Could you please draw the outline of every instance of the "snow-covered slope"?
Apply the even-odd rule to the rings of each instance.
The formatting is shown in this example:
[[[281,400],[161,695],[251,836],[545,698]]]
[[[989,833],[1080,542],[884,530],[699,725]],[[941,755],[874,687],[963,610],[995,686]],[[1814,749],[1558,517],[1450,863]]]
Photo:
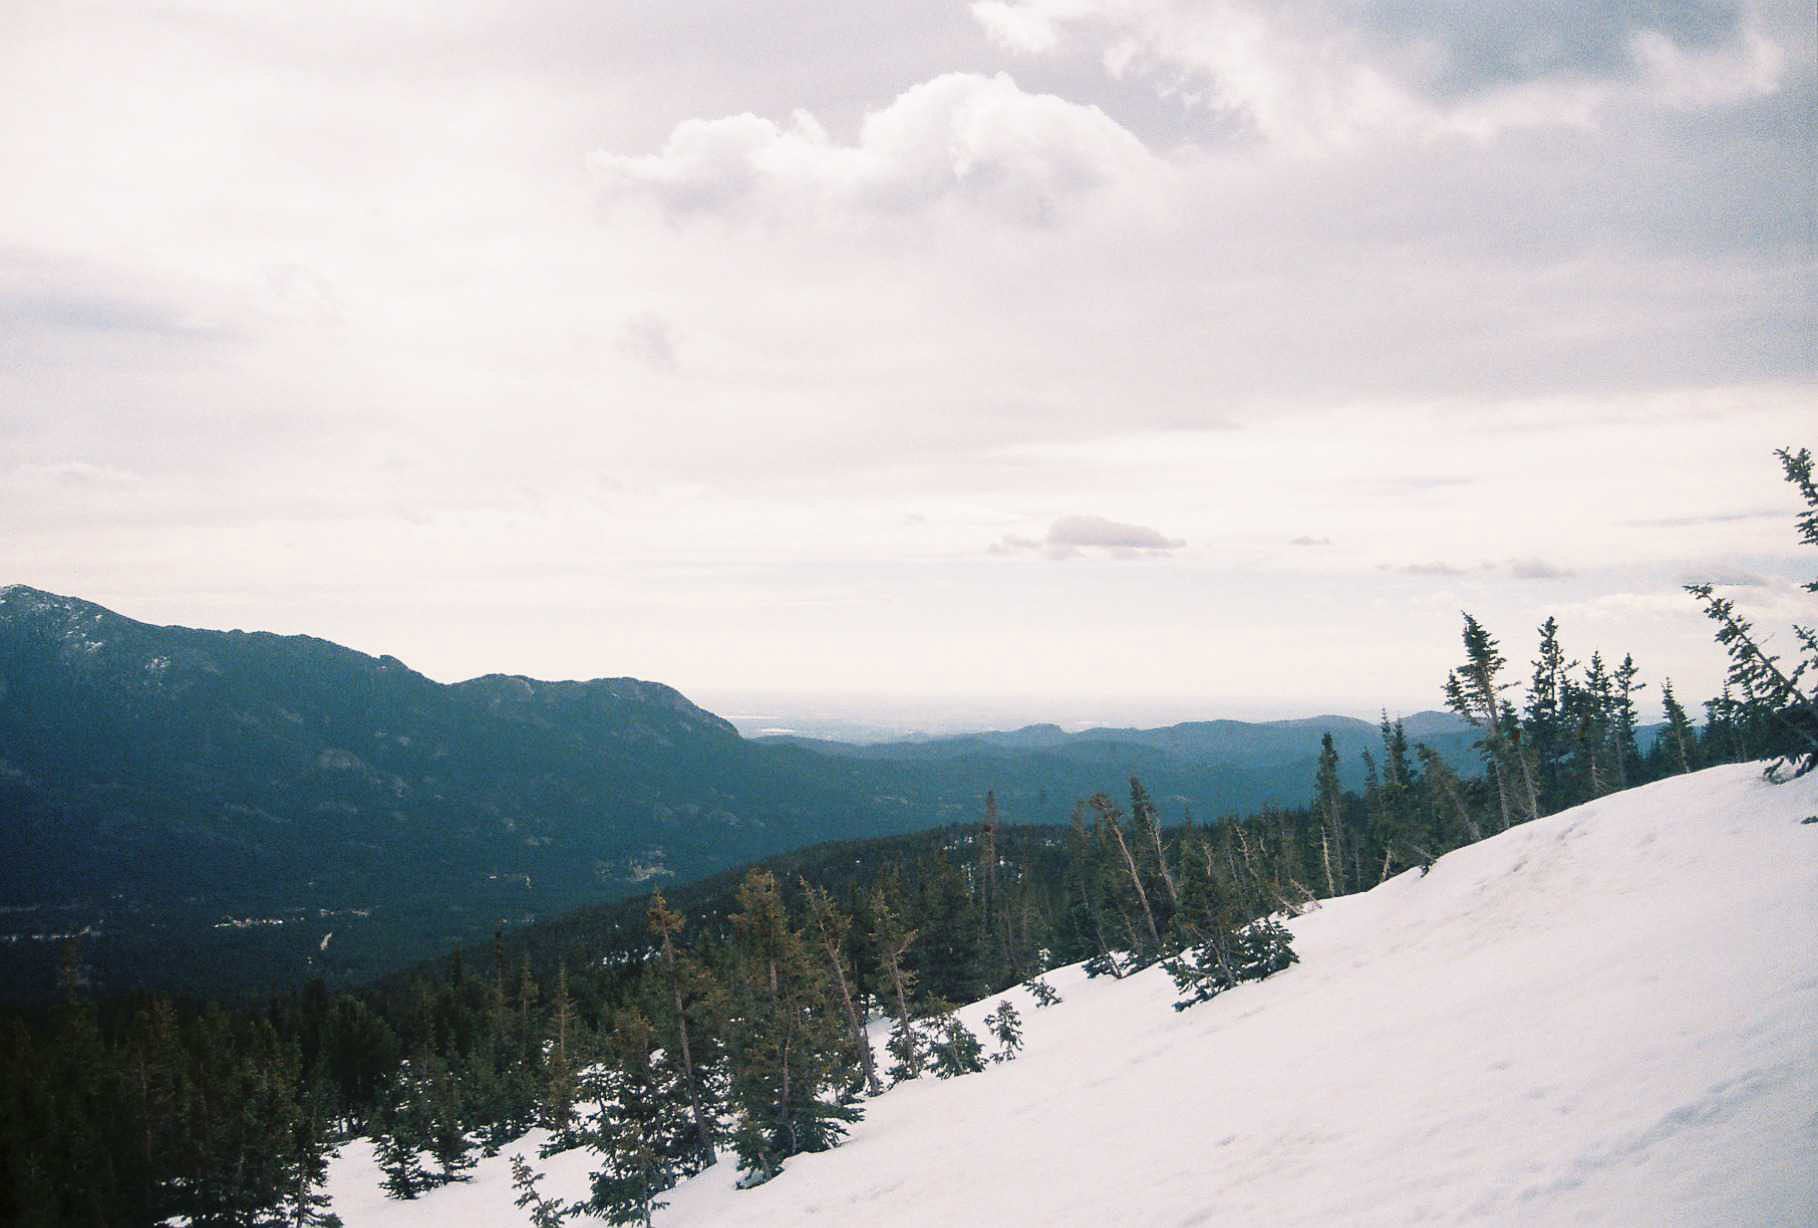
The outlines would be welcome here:
[[[1119,983],[1066,970],[1049,975],[1065,1003],[1040,1011],[1017,990],[1028,1046],[1022,1059],[956,1081],[904,1084],[875,1101],[847,1144],[823,1155],[794,1157],[777,1181],[737,1192],[727,1163],[673,1191],[660,1225],[1113,1224],[1783,1224],[1818,1223],[1818,822],[1818,776],[1773,787],[1752,767],[1726,767],[1641,788],[1554,816],[1444,857],[1426,877],[1412,872],[1294,920],[1300,966],[1179,1014],[1159,970]],[[365,1150],[351,1147],[334,1172],[335,1207],[350,1228],[376,1224],[518,1224],[501,1160],[488,1162],[473,1185],[441,1190],[412,1206],[382,1200]],[[585,1154],[545,1160],[545,1192],[578,1198],[585,1190]],[[967,1012],[975,1028],[990,1003]]]

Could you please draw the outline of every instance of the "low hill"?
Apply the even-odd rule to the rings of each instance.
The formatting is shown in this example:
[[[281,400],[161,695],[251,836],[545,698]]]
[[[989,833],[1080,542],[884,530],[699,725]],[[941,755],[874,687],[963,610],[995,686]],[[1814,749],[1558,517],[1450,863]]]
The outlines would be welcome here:
[[[1818,1050],[1812,1043],[1818,988],[1818,821],[1818,775],[1776,787],[1747,765],[1717,768],[1635,789],[1519,827],[1292,921],[1301,965],[1181,1013],[1159,969],[1117,983],[1068,969],[1049,976],[1065,1001],[1041,1011],[1018,989],[1028,1047],[1018,1061],[950,1082],[916,1081],[868,1103],[866,1118],[835,1151],[792,1158],[779,1179],[738,1192],[725,1163],[673,1190],[658,1225],[1253,1223],[1793,1224],[1818,1221]],[[441,1228],[518,1223],[503,1157],[483,1162],[475,1180],[402,1205],[382,1198],[367,1143],[351,1144],[335,1166],[330,1190],[348,1228],[434,1224]],[[573,1199],[585,1193],[587,1154],[570,1152],[540,1162],[545,1194]],[[991,1002],[964,1012],[975,1028]]]

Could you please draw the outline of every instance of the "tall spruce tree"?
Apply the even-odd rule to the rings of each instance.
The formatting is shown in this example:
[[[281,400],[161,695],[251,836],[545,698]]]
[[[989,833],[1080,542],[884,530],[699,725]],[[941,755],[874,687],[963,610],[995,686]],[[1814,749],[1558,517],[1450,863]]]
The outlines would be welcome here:
[[[661,890],[654,890],[647,914],[648,929],[659,940],[662,969],[672,1013],[672,1027],[681,1064],[681,1075],[693,1122],[690,1142],[697,1172],[715,1163],[715,1138],[714,1115],[709,1111],[706,1084],[696,1063],[694,1037],[690,1026],[691,1009],[707,998],[717,997],[717,986],[711,985],[707,973],[691,963],[685,964],[677,945],[685,923],[683,917],[669,908]],[[685,983],[693,991],[684,993]]]
[[[1782,664],[1782,656],[1768,652],[1766,641],[1728,598],[1718,596],[1710,582],[1686,586],[1716,627],[1715,637],[1730,659],[1724,699],[1730,734],[1738,744],[1746,746],[1743,755],[1758,754],[1773,759],[1767,770],[1772,777],[1780,766],[1791,765],[1797,777],[1818,767],[1818,686],[1805,681],[1808,672],[1818,678],[1818,627],[1796,623],[1792,627],[1798,654],[1790,666]],[[1794,520],[1802,544],[1818,547],[1818,483],[1814,483],[1812,455],[1808,449],[1777,449],[1785,479],[1794,486],[1805,506]],[[1818,592],[1818,578],[1803,586],[1809,592]],[[1739,700],[1731,697],[1730,686],[1742,695]]]
[[[633,1006],[615,1014],[609,1046],[609,1066],[601,1082],[599,1104],[591,1119],[586,1139],[601,1165],[592,1175],[592,1193],[587,1208],[613,1225],[650,1225],[653,1212],[667,1205],[658,1196],[675,1185],[681,1174],[699,1169],[693,1112],[677,1073],[655,1059],[652,1024]]]
[[[1485,733],[1478,743],[1485,757],[1486,771],[1496,794],[1502,829],[1506,830],[1512,823],[1536,817],[1530,763],[1517,750],[1509,735],[1509,709],[1500,698],[1505,686],[1499,679],[1506,662],[1495,639],[1469,612],[1464,612],[1463,642],[1467,660],[1449,673],[1445,681],[1446,704],[1452,711]]]
[[[1667,727],[1662,738],[1657,741],[1657,748],[1662,749],[1669,765],[1668,772],[1676,774],[1690,773],[1694,768],[1696,745],[1696,732],[1684,708],[1676,697],[1671,679],[1663,679],[1661,696]]]
[[[734,1052],[731,1099],[741,1118],[734,1140],[743,1168],[757,1180],[773,1178],[788,1155],[828,1149],[844,1137],[846,1124],[860,1119],[862,1111],[837,1097],[849,1069],[843,1060],[849,1049],[844,1029],[829,1002],[829,986],[788,917],[776,879],[769,871],[753,870],[736,891],[741,911],[730,918],[735,932],[736,1008],[731,1040]]]
[[[1328,896],[1335,897],[1345,894],[1342,798],[1338,774],[1339,758],[1330,732],[1322,735],[1316,780],[1316,803],[1321,827],[1320,858]]]

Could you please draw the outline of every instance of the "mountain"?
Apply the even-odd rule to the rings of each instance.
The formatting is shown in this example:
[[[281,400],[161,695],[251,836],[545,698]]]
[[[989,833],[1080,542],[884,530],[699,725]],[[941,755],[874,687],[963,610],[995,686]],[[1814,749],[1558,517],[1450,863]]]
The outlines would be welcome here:
[[[310,637],[149,626],[81,601],[16,586],[0,591],[0,806],[9,817],[0,840],[0,892],[16,947],[39,936],[90,928],[89,954],[121,976],[138,964],[147,979],[215,984],[215,949],[232,939],[264,976],[273,970],[260,949],[299,971],[307,954],[330,970],[354,976],[462,940],[485,940],[499,919],[554,913],[667,876],[689,877],[838,832],[902,831],[921,822],[904,804],[876,801],[844,766],[793,748],[759,747],[667,686],[625,678],[556,683],[496,675],[442,686],[389,657],[373,657]],[[106,958],[124,941],[133,958]]]
[[[647,889],[651,881],[686,880],[799,845],[974,820],[991,789],[1007,822],[1064,821],[1075,800],[1144,780],[1169,822],[1306,802],[1322,731],[1334,733],[1352,786],[1377,735],[1369,723],[1336,716],[1260,724],[1226,721],[1069,734],[1054,726],[866,747],[786,738],[751,740],[666,685],[626,678],[554,683],[498,674],[450,685],[429,680],[392,656],[374,657],[312,637],[151,626],[84,601],[17,585],[0,590],[0,947],[0,996],[39,998],[53,990],[61,938],[84,934],[81,969],[99,993],[149,985],[211,993],[250,989],[316,972],[350,982],[463,943],[485,943],[496,929]],[[1435,748],[1466,765],[1471,734],[1450,717],[1421,713]]]
[[[1078,966],[1048,974],[1063,1001],[1043,1010],[1017,988],[1025,1048],[1017,1060],[950,1081],[915,1080],[876,1097],[840,1147],[791,1158],[779,1178],[739,1191],[731,1157],[665,1194],[656,1225],[1185,1224],[1806,1224],[1818,1222],[1818,1171],[1811,1163],[1818,1070],[1810,1023],[1818,1016],[1818,823],[1818,774],[1771,786],[1756,765],[1733,765],[1654,783],[1531,822],[1292,920],[1299,965],[1178,1013],[1167,974],[1155,967],[1122,981],[1086,978]],[[477,1167],[471,1179],[404,1204],[384,1198],[368,1141],[347,1143],[331,1172],[332,1208],[349,1227],[517,1223],[507,1157],[534,1154],[544,1135],[535,1131]],[[591,1154],[575,1149],[535,1161],[545,1198],[586,1196]],[[978,1033],[994,999],[959,1012]]]

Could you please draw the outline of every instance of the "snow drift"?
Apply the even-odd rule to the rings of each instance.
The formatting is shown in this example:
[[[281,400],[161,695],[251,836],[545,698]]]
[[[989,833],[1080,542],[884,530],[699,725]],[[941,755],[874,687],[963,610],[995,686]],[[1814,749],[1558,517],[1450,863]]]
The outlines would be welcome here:
[[[1383,1224],[1477,1222],[1655,1224],[1818,1223],[1818,822],[1818,775],[1776,787],[1747,765],[1654,783],[1523,826],[1293,921],[1300,966],[1177,1014],[1167,976],[1155,969],[1120,983],[1068,969],[1048,975],[1066,1001],[1041,1011],[1018,989],[1027,1046],[1020,1059],[959,1080],[908,1083],[873,1101],[848,1142],[830,1153],[792,1158],[779,1180],[739,1192],[728,1162],[672,1191],[659,1225],[931,1224]],[[438,1190],[413,1205],[383,1199],[367,1145],[353,1145],[336,1164],[330,1190],[347,1226],[518,1224],[504,1158],[484,1162],[474,1183]],[[590,1158],[578,1151],[540,1162],[546,1194],[582,1198]],[[962,1013],[977,1031],[991,1001]]]

